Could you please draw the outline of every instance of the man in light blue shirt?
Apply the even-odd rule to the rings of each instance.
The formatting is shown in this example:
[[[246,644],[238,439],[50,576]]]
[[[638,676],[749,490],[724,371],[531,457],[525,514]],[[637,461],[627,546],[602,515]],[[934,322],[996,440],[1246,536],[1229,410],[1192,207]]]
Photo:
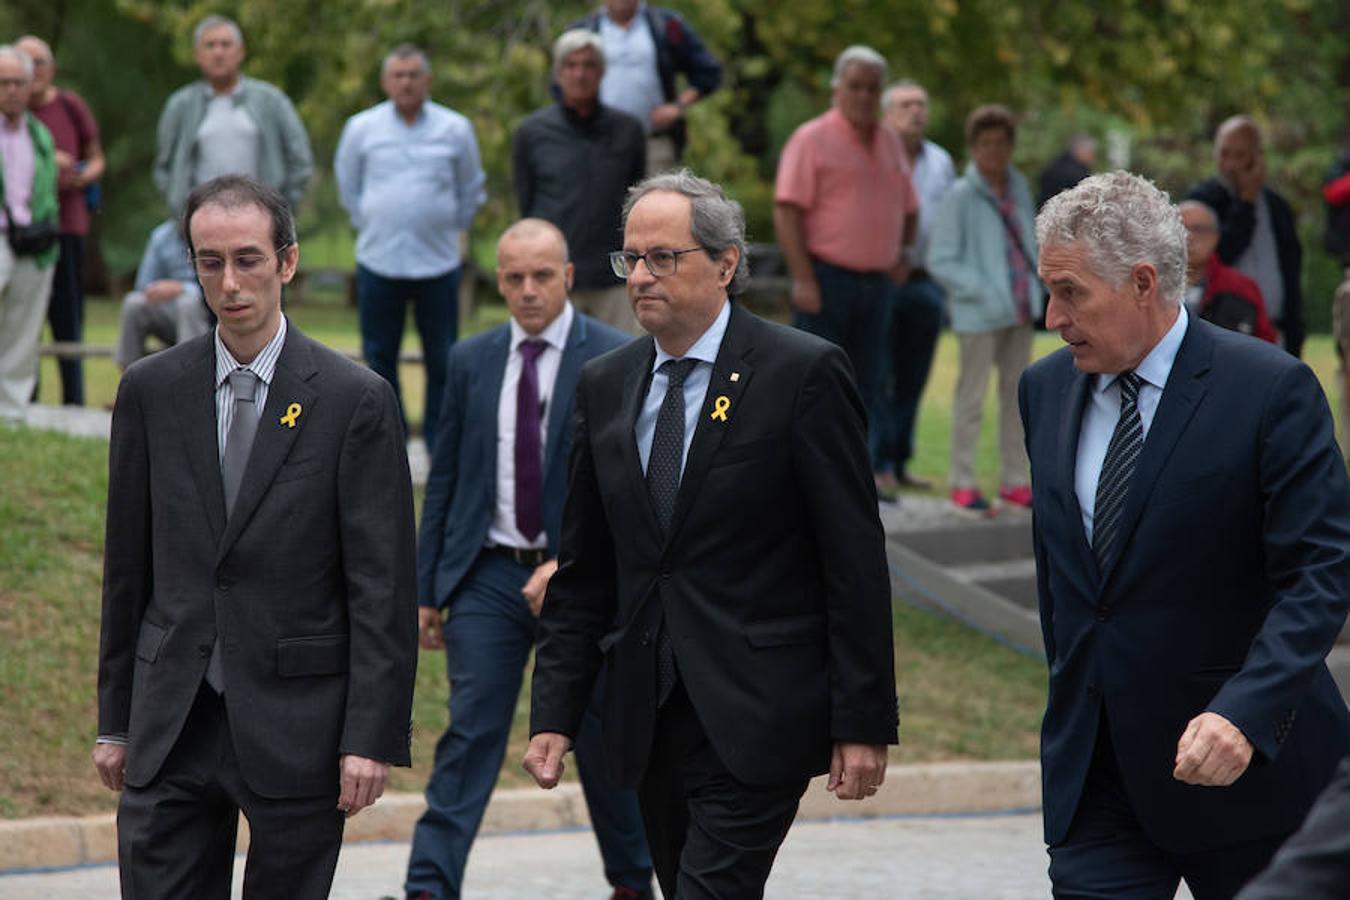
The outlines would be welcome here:
[[[152,231],[138,269],[134,289],[123,298],[115,357],[122,370],[147,355],[147,338],[152,335],[169,347],[206,332],[211,325],[210,312],[203,299],[190,256],[181,235],[178,221],[169,218]]]
[[[381,86],[389,99],[348,119],[333,162],[341,199],[356,231],[357,293],[363,353],[369,365],[399,392],[398,363],[408,299],[414,302],[414,315],[423,348],[426,383],[423,431],[429,450],[434,450],[449,348],[457,338],[461,236],[486,198],[484,177],[473,126],[466,117],[428,99],[430,66],[422,50],[407,44],[394,48],[382,63]]]

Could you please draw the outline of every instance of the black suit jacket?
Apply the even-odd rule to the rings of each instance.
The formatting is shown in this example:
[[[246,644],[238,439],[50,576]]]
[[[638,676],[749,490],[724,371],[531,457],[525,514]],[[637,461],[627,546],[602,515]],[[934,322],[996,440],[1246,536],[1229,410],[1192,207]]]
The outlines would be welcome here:
[[[1041,620],[1050,671],[1048,706],[1041,731],[1046,841],[1063,839],[1077,807],[1101,720],[1105,716],[1128,796],[1145,831],[1159,846],[1189,853],[1293,830],[1350,747],[1350,717],[1323,661],[1346,617],[1350,579],[1350,489],[1321,388],[1310,369],[1267,343],[1191,319],[1137,463],[1121,521],[1121,552],[1112,569],[1100,574],[1083,529],[1074,478],[1079,433],[1092,377],[1075,369],[1067,347],[1031,366],[1020,381],[1020,400],[1034,487],[1034,527]],[[1256,748],[1252,764],[1234,785],[1224,788],[1189,786],[1172,778],[1177,743],[1190,719],[1208,709],[1238,726]]]
[[[214,642],[222,641],[226,707],[241,773],[254,792],[272,798],[315,796],[337,790],[339,753],[350,753],[407,766],[416,647],[413,516],[409,472],[396,401],[383,379],[302,335],[290,322],[233,514],[226,516],[218,456],[212,332],[148,358],[128,368],[119,388],[112,429],[99,672],[99,733],[128,738],[126,783],[140,788],[152,781],[178,737],[203,677]],[[292,403],[301,407],[293,428],[280,421]]]
[[[583,369],[576,402],[576,426],[558,572],[550,583],[541,621],[533,688],[531,730],[576,735],[602,655],[610,664],[605,719],[607,753],[614,777],[623,785],[637,784],[646,767],[655,713],[655,633],[664,615],[686,690],[718,755],[735,777],[747,783],[782,783],[828,770],[832,741],[895,743],[897,727],[888,572],[866,444],[862,407],[843,351],[815,337],[763,321],[734,304],[689,452],[668,536],[661,533],[647,490],[633,429],[650,383],[655,351],[652,339],[639,340],[593,361]],[[725,421],[713,417],[719,396],[726,399]]]

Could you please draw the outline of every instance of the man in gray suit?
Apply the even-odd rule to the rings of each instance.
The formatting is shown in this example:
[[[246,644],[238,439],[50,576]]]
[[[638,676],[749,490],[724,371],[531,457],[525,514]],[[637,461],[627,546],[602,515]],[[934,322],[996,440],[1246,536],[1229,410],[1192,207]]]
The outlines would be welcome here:
[[[281,292],[298,265],[298,248],[288,204],[279,192],[243,176],[223,176],[199,186],[187,198],[184,232],[205,297],[220,323],[213,331],[129,366],[120,385],[112,426],[99,675],[99,735],[93,758],[105,786],[122,792],[117,816],[122,895],[136,898],[229,897],[239,811],[250,821],[251,840],[244,880],[245,897],[327,897],[345,819],[379,798],[390,765],[408,765],[416,634],[412,492],[397,405],[385,381],[301,334],[281,313]]]

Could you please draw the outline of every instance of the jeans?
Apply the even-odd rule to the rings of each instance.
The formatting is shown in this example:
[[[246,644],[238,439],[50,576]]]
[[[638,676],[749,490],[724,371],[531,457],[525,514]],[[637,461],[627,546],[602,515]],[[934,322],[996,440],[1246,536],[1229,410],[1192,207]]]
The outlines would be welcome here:
[[[926,276],[918,276],[893,289],[889,324],[886,330],[886,352],[883,359],[882,402],[871,436],[871,448],[874,472],[904,473],[914,450],[914,434],[919,404],[929,376],[942,321],[944,295],[939,285]]]
[[[427,809],[415,827],[405,889],[409,896],[426,890],[439,899],[460,897],[468,854],[500,771],[529,653],[535,639],[536,621],[520,591],[533,570],[504,556],[483,552],[452,599],[444,632],[451,690],[449,726],[437,744],[432,774],[426,791]],[[577,739],[575,757],[609,883],[642,891],[650,886],[652,867],[635,791],[616,789],[606,778],[598,708],[604,685],[599,682]]]
[[[849,358],[869,421],[869,435],[874,431],[878,420],[884,416],[882,386],[886,324],[892,284],[884,273],[851,271],[816,259],[812,261],[821,296],[821,310],[818,314],[795,313],[794,324],[799,329],[826,339],[841,347]]]
[[[414,302],[414,317],[422,345],[426,379],[423,432],[429,453],[433,453],[445,384],[449,350],[457,338],[459,268],[429,279],[405,279],[387,278],[357,265],[357,296],[363,355],[371,369],[383,377],[392,385],[399,400],[405,435],[408,431],[407,417],[403,407],[398,372],[398,365],[408,300]]]

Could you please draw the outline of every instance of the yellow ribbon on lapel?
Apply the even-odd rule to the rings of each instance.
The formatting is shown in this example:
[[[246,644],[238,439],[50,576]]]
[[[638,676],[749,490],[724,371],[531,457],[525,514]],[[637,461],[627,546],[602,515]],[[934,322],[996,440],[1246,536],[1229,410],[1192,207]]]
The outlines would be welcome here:
[[[710,419],[726,422],[728,421],[727,413],[731,405],[730,399],[725,395],[719,395],[714,402],[714,409],[710,415]]]
[[[292,428],[296,426],[298,418],[302,411],[301,404],[292,402],[288,405],[286,413],[280,419],[280,423]]]

